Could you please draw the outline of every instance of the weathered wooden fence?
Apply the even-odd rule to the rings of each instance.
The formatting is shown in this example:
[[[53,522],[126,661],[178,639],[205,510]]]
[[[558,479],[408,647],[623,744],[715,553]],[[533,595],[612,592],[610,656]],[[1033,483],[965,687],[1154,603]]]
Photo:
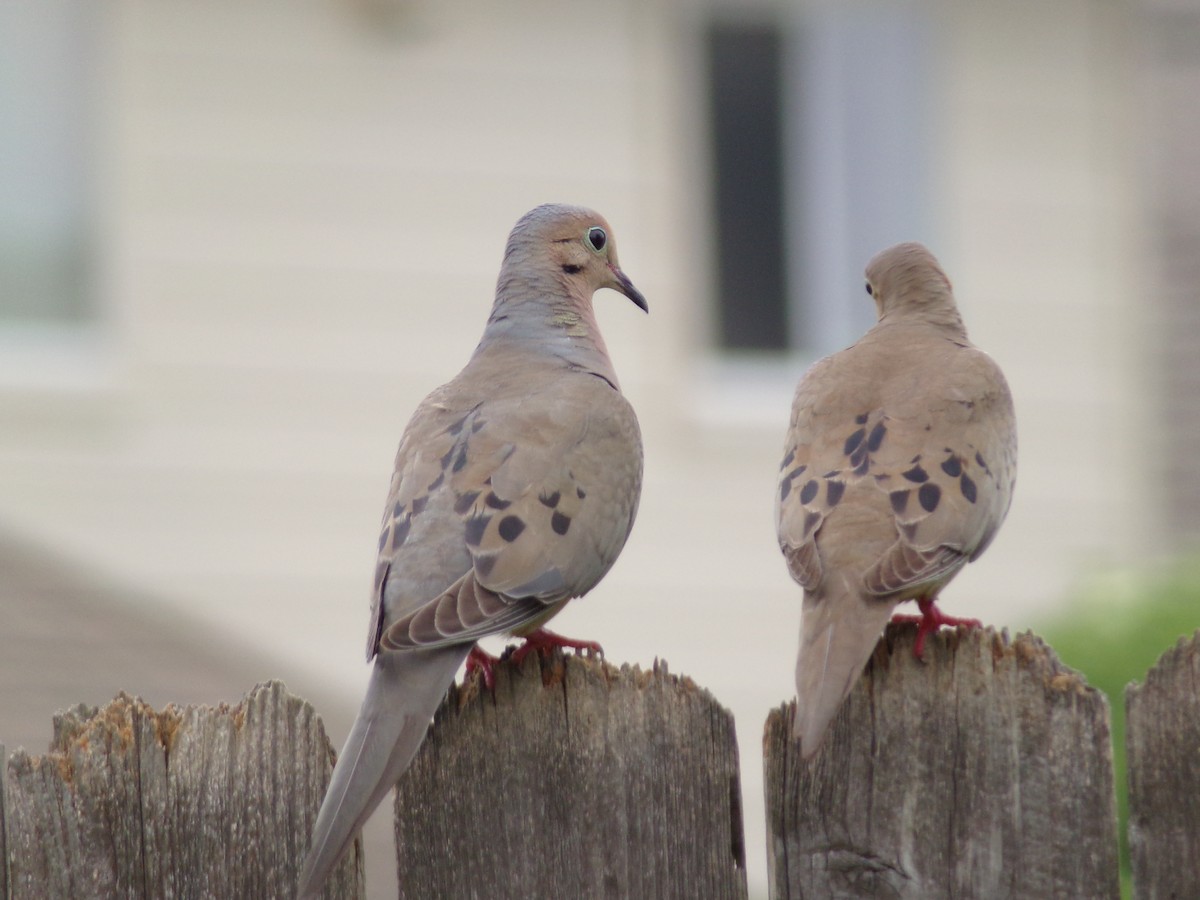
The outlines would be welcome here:
[[[764,742],[771,897],[1118,897],[1114,792],[1107,702],[1032,635],[1011,639],[990,631],[948,632],[927,643],[925,663],[912,658],[912,628],[890,628],[816,757],[803,764],[789,738],[791,705],[770,713]],[[746,897],[737,755],[732,718],[704,690],[658,666],[649,671],[557,656],[500,667],[494,695],[469,687],[451,691],[419,756],[398,787],[395,822],[402,897]],[[332,749],[312,708],[274,683],[256,688],[239,705],[154,711],[124,695],[100,710],[78,709],[56,718],[53,750],[40,758],[17,753],[0,772],[0,883],[11,898],[290,897],[331,767]],[[1143,684],[1127,693],[1134,891],[1137,898],[1200,897],[1200,636],[1199,632],[1166,653]],[[362,897],[362,859],[356,852],[333,876],[327,898]]]
[[[521,898],[745,898],[747,894],[737,747],[732,716],[689,679],[670,676],[660,664],[648,673],[628,666],[618,669],[582,658],[556,656],[545,662],[528,657],[521,668],[499,667],[494,698],[485,692],[452,693],[439,712],[435,728],[397,790],[395,822],[403,898],[498,896]]]
[[[1189,641],[1182,640],[1163,655],[1142,684],[1126,688],[1127,738],[1126,742],[1129,777],[1129,842],[1133,878],[1138,898],[1200,898],[1200,631]]]
[[[1118,844],[1107,699],[1062,665],[1040,640],[1027,634],[1012,641],[989,630],[951,632],[927,646],[924,664],[913,656],[914,627],[890,627],[818,754],[805,765],[791,736],[791,704],[770,714],[766,730],[765,753],[769,875],[773,897],[872,898],[1119,898]]]
[[[153,711],[139,700],[122,695],[100,710],[81,707],[56,717],[51,752],[38,758],[15,752],[0,790],[0,827],[8,853],[0,862],[0,880],[13,900],[78,900],[123,898],[292,898],[314,818],[332,769],[332,749],[314,710],[275,682],[257,687],[238,705]],[[363,894],[361,856],[351,853],[332,877],[331,897],[359,897]]]

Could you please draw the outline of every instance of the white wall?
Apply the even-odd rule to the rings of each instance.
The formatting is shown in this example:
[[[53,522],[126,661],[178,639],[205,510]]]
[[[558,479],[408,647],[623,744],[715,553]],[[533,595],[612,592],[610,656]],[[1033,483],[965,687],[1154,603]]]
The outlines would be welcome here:
[[[694,35],[703,10],[686,2],[405,3],[395,34],[373,32],[355,5],[320,2],[123,2],[106,23],[105,152],[106,338],[95,378],[73,388],[0,386],[0,520],[160,596],[165,603],[260,640],[265,653],[299,662],[315,677],[357,693],[378,518],[396,441],[414,404],[462,365],[481,331],[507,230],[524,210],[550,199],[594,205],[613,223],[625,269],[651,300],[649,318],[611,292],[595,298],[622,383],[644,422],[647,470],[641,514],[626,553],[603,585],[557,620],[564,632],[599,639],[614,662],[666,659],[735,710],[741,736],[752,885],[763,886],[760,729],[768,708],[789,696],[799,597],[776,550],[771,518],[775,473],[799,359],[760,370],[718,360],[708,348],[710,226]],[[1051,4],[937,4],[941,88],[935,108],[937,251],[955,282],[972,337],[1006,367],[1016,396],[1022,439],[1021,475],[1010,521],[986,557],[947,591],[946,609],[1025,629],[1093,565],[1132,558],[1154,538],[1154,510],[1132,460],[1147,411],[1139,401],[1142,347],[1136,309],[1138,211],[1126,94],[1130,70],[1121,9],[1064,0]]]

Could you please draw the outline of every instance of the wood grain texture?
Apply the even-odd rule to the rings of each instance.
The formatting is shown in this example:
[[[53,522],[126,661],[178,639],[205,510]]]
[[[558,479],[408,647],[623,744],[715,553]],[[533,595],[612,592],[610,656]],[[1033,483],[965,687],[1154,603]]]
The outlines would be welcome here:
[[[518,668],[507,662],[498,666],[494,696],[471,681],[466,689],[452,689],[415,763],[400,781],[396,803],[398,866],[401,897],[743,898],[747,896],[738,759],[732,715],[689,679],[669,675],[664,664],[648,671],[557,653],[542,662],[533,655]]]
[[[791,736],[791,703],[769,714],[764,741],[769,873],[772,898],[1119,898],[1117,840],[1107,699],[1064,666],[1041,640],[1027,633],[1012,640],[991,630],[944,631],[926,643],[924,664],[912,655],[916,627],[890,625],[818,754],[807,765],[801,761]]]
[[[156,712],[141,701],[122,694],[100,710],[81,706],[57,717],[50,752],[36,758],[19,750],[8,763],[4,799],[11,898],[18,900],[49,898],[127,898],[292,897],[308,836],[332,768],[332,748],[311,705],[288,694],[280,682],[257,686],[236,706],[173,707]],[[362,896],[361,855],[356,852],[335,873],[326,897]]]
[[[1132,683],[1126,690],[1127,731],[1126,736],[1130,813],[1128,830],[1134,894],[1140,900],[1178,900],[1200,897],[1200,631],[1165,652],[1140,685]]]

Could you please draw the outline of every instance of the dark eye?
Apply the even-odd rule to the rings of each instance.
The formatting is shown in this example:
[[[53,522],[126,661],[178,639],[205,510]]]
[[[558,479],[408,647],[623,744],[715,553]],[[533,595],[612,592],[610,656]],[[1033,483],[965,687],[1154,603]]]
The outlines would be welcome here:
[[[605,230],[597,226],[590,228],[587,234],[587,239],[592,248],[598,252],[603,250],[606,245],[607,237]]]
[[[873,296],[873,289],[870,283],[868,281],[865,286],[866,291],[868,295]]]

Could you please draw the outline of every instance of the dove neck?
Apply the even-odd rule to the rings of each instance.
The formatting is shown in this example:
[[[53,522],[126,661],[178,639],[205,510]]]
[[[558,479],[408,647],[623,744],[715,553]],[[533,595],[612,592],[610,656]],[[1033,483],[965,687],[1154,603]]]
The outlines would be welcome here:
[[[589,372],[604,378],[617,388],[618,382],[597,324],[590,299],[565,294],[560,284],[550,288],[529,284],[516,285],[509,281],[500,291],[475,356],[494,350],[500,352],[513,351],[560,360],[571,368]]]
[[[939,305],[933,306],[910,307],[890,310],[879,317],[878,323],[880,327],[899,325],[918,325],[926,327],[933,326],[950,337],[966,339],[967,335],[964,323],[956,308],[952,305]]]

